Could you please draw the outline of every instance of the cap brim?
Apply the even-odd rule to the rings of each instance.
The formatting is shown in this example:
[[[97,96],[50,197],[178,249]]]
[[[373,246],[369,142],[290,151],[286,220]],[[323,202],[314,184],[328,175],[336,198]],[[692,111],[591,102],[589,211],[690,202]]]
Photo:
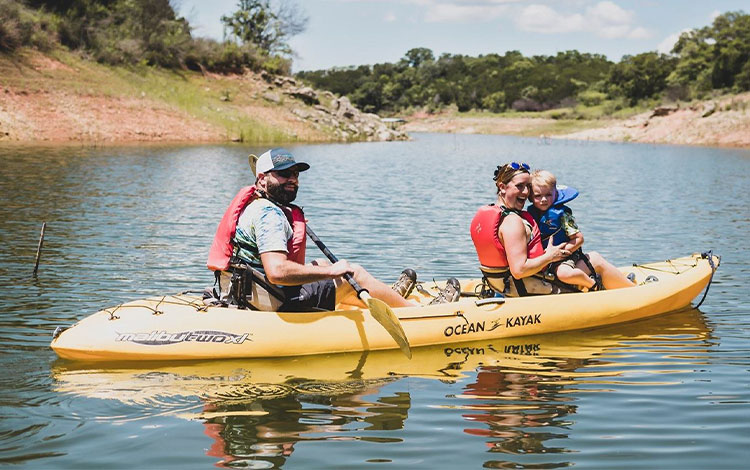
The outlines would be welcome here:
[[[284,170],[289,168],[296,167],[300,172],[308,170],[311,166],[309,164],[302,162],[292,162],[290,163],[282,164],[267,171],[277,171]]]

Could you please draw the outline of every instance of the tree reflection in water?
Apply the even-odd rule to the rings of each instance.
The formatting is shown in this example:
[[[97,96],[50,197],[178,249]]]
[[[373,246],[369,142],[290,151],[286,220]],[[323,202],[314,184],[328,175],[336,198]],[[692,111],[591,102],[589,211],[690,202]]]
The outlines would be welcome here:
[[[215,440],[205,455],[221,459],[214,465],[218,467],[269,468],[281,468],[292,454],[297,443],[303,441],[356,439],[345,435],[351,432],[352,423],[364,430],[392,430],[403,429],[411,404],[411,396],[407,393],[398,391],[395,395],[378,397],[376,403],[365,401],[362,397],[378,393],[379,387],[396,379],[380,379],[376,380],[359,380],[337,383],[305,382],[274,387],[274,396],[262,395],[250,402],[239,402],[232,400],[215,402],[204,406],[205,424],[205,434]],[[359,436],[358,440],[378,442],[397,442],[401,439]]]
[[[566,418],[576,412],[576,406],[569,403],[560,393],[564,386],[541,376],[531,373],[508,372],[499,367],[486,367],[482,366],[477,374],[476,381],[465,388],[465,396],[482,400],[483,402],[469,406],[474,413],[463,414],[464,418],[470,421],[484,423],[487,427],[465,428],[466,433],[490,438],[486,443],[491,452],[498,452],[512,454],[547,454],[569,452],[566,448],[549,447],[544,443],[550,439],[565,438],[567,435],[551,433],[550,429],[566,427],[572,424]]]

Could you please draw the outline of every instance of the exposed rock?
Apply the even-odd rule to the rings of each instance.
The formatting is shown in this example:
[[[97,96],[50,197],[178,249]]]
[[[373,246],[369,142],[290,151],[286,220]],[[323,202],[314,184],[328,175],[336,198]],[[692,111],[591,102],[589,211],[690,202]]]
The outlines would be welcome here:
[[[293,86],[297,86],[297,81],[294,79],[290,77],[282,76],[278,76],[273,79],[273,84],[279,87],[283,87],[287,85]]]
[[[264,99],[270,102],[277,104],[281,103],[281,96],[280,96],[276,93],[272,92],[268,91],[270,92],[267,92],[262,95],[263,99]]]
[[[715,102],[710,102],[705,105],[702,111],[701,116],[703,118],[710,116],[717,110],[717,106]]]
[[[659,117],[666,116],[672,113],[677,111],[679,108],[676,106],[661,106],[663,107],[658,107],[654,109],[650,117]]]
[[[349,119],[353,118],[358,111],[357,109],[352,106],[350,100],[345,96],[338,99],[337,116],[342,117]]]
[[[312,115],[309,111],[298,108],[292,109],[292,113],[299,117],[303,119],[310,119]]]
[[[319,104],[319,101],[317,93],[315,90],[309,87],[302,87],[298,88],[294,88],[284,91],[284,93],[293,97],[301,100],[309,105]]]

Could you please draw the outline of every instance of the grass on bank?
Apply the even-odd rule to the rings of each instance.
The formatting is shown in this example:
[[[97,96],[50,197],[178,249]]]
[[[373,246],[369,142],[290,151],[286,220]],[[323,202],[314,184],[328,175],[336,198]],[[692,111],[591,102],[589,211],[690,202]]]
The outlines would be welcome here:
[[[13,55],[0,54],[0,86],[10,86],[19,91],[29,93],[40,93],[52,91],[62,91],[83,96],[98,96],[129,99],[142,98],[164,103],[202,121],[225,129],[225,139],[253,143],[270,143],[295,141],[296,137],[269,125],[260,120],[248,116],[243,107],[265,105],[262,101],[254,97],[251,83],[236,77],[212,76],[208,79],[198,72],[168,70],[141,65],[132,67],[104,65],[83,59],[73,53],[58,49],[44,55],[32,50],[18,51]],[[46,60],[46,56],[58,62],[64,66],[34,67],[35,63]]]

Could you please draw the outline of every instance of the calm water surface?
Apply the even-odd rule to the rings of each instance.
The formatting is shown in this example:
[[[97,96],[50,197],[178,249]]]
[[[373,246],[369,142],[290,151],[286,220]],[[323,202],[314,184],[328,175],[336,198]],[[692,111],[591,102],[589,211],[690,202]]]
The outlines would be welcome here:
[[[251,182],[246,157],[265,149],[235,146],[91,148],[0,147],[0,302],[0,464],[32,468],[391,468],[609,468],[744,469],[750,456],[750,250],[750,151],[627,144],[560,142],[506,137],[417,134],[412,142],[300,146],[291,149],[313,167],[303,175],[299,199],[317,233],[339,257],[359,262],[385,281],[393,281],[404,267],[415,268],[423,280],[477,276],[476,260],[467,229],[476,207],[495,199],[491,175],[496,164],[513,159],[554,170],[560,181],[582,191],[572,204],[590,250],[598,250],[618,265],[659,260],[711,249],[723,259],[704,305],[635,323],[588,331],[509,340],[417,349],[410,363],[394,352],[273,360],[154,364],[105,368],[58,360],[48,346],[53,331],[101,308],[152,294],[201,289],[213,281],[203,264],[218,220],[237,189]],[[42,221],[48,224],[38,279],[31,276]]]

